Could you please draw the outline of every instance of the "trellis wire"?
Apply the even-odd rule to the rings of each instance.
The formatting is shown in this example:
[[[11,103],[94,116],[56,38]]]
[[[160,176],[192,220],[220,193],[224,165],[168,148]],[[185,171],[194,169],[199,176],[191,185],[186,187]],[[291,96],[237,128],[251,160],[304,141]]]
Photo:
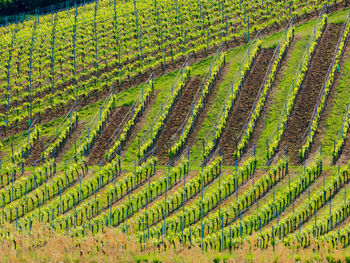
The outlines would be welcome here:
[[[333,67],[340,47],[341,42],[342,42],[345,31],[348,26],[350,22],[350,12],[347,18],[347,19],[342,28],[340,36],[337,43],[336,48],[333,54],[332,60],[327,71],[326,77],[325,78],[321,89],[314,108],[309,124],[302,137],[302,147],[306,142],[311,133],[311,126],[317,114],[317,110],[319,106],[323,96],[324,95],[326,86]],[[345,40],[344,47],[345,47],[348,41],[349,37],[349,34]],[[342,52],[340,56],[341,58],[344,53],[345,49],[346,48],[343,48]],[[327,95],[326,99],[325,104],[327,100]],[[317,127],[318,125],[319,121],[318,123],[317,121]]]
[[[214,138],[212,139],[206,139],[206,143],[207,142],[214,139],[215,134],[218,122],[219,124],[224,117],[224,116],[226,108],[229,103],[230,97],[232,95],[233,89],[235,82],[236,79],[237,81],[241,73],[241,66],[245,65],[246,61],[250,58],[250,53],[253,48],[252,48],[260,38],[260,32],[258,32],[254,39],[251,41],[247,49],[247,52],[240,62],[240,66],[239,70],[236,70],[236,72],[230,83],[230,86],[225,98],[223,107],[218,115],[217,120],[212,130],[212,131],[205,133],[207,134],[203,137],[206,138]],[[220,139],[215,143],[217,144]],[[216,147],[217,146],[213,147],[216,148]],[[208,154],[211,155],[211,153]],[[205,158],[206,159],[207,155]]]
[[[302,58],[298,67],[294,75],[294,78],[288,92],[287,100],[285,101],[289,101],[289,99],[292,95],[294,88],[295,83],[302,71],[302,67],[304,63],[308,56],[309,50],[310,47],[315,38],[316,34],[324,15],[325,9],[323,9],[320,13],[319,17],[318,18],[315,23],[315,26],[312,32],[310,37],[306,48]],[[283,120],[283,116],[285,115],[287,107],[287,105],[285,102],[283,110],[281,112],[278,122],[275,129],[274,130],[268,138],[268,141],[271,141],[273,137],[277,134],[280,129],[284,129],[287,124],[286,122],[283,127],[281,127],[281,123]],[[314,54],[313,52],[312,57]]]

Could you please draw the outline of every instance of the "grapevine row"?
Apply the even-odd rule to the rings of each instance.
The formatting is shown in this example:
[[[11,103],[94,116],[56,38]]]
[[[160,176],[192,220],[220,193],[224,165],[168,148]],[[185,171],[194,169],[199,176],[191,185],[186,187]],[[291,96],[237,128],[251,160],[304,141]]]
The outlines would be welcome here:
[[[243,134],[244,134],[237,147],[237,149],[234,155],[235,159],[238,160],[242,157],[246,150],[249,141],[255,129],[256,124],[261,114],[265,104],[269,91],[273,87],[274,80],[283,60],[287,53],[290,45],[293,40],[294,36],[294,28],[290,22],[282,37],[283,38],[280,42],[276,48],[263,82],[262,86],[257,97],[258,99],[255,103],[248,121]]]
[[[239,73],[239,77],[236,83],[232,87],[228,96],[223,106],[223,107],[220,119],[215,128],[214,139],[209,141],[206,146],[203,155],[204,159],[208,157],[215,149],[226,126],[226,123],[232,109],[242,87],[260,51],[261,47],[261,41],[260,39],[253,41],[249,48],[248,53],[248,57],[244,63],[242,63],[242,68]]]
[[[301,149],[299,151],[299,156],[301,160],[305,160],[305,159],[309,152],[314,139],[315,134],[319,124],[322,113],[325,108],[327,99],[333,84],[335,75],[345,49],[348,40],[350,28],[350,15],[347,21],[344,25],[333,57],[333,58],[326,77],[318,100],[312,117],[312,120],[309,125],[308,130],[308,134],[306,139],[303,144]]]
[[[219,53],[216,58],[212,69],[211,66],[205,78],[205,82],[201,84],[201,92],[199,98],[198,96],[189,117],[187,120],[186,125],[181,133],[180,137],[168,151],[169,157],[171,159],[175,158],[183,149],[190,135],[193,130],[198,118],[204,107],[209,95],[213,88],[215,82],[221,73],[222,69],[225,65],[225,59],[226,53],[220,50],[219,49]]]
[[[287,126],[289,117],[294,107],[297,96],[303,84],[304,79],[307,72],[309,68],[314,54],[325,29],[327,24],[327,15],[321,13],[314,27],[313,32],[311,36],[299,67],[298,68],[293,81],[289,92],[287,101],[281,115],[275,131],[270,139],[266,155],[268,161],[270,160],[277,151],[281,141],[282,137]]]

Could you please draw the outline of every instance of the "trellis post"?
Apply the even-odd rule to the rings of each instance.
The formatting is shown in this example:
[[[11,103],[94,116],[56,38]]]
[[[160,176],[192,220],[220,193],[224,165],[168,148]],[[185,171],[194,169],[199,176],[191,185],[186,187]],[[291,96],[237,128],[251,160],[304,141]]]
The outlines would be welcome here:
[[[203,219],[203,197],[204,193],[203,180],[203,168],[204,164],[202,161],[201,168],[201,239],[202,243],[200,244],[202,244],[201,248],[202,246],[202,252],[204,248],[203,245],[204,234]]]

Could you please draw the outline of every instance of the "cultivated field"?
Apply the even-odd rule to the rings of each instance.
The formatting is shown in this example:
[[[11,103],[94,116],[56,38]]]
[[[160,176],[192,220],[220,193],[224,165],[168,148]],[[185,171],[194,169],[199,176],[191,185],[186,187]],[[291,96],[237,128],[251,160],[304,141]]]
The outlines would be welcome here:
[[[11,262],[131,262],[244,262],[346,262],[350,261],[350,108],[350,2],[337,0],[258,1],[254,0],[153,0],[135,1],[97,0],[90,3],[0,26],[0,261]]]

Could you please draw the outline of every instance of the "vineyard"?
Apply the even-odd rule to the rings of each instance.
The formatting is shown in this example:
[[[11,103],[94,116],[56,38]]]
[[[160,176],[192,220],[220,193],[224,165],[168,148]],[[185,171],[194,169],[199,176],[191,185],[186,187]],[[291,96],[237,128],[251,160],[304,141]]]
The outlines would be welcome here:
[[[0,29],[0,262],[30,261],[39,262],[185,262],[232,262],[350,262],[350,73],[350,2],[341,0],[261,0],[149,0],[139,1],[96,0],[58,5],[32,15],[7,18]]]

